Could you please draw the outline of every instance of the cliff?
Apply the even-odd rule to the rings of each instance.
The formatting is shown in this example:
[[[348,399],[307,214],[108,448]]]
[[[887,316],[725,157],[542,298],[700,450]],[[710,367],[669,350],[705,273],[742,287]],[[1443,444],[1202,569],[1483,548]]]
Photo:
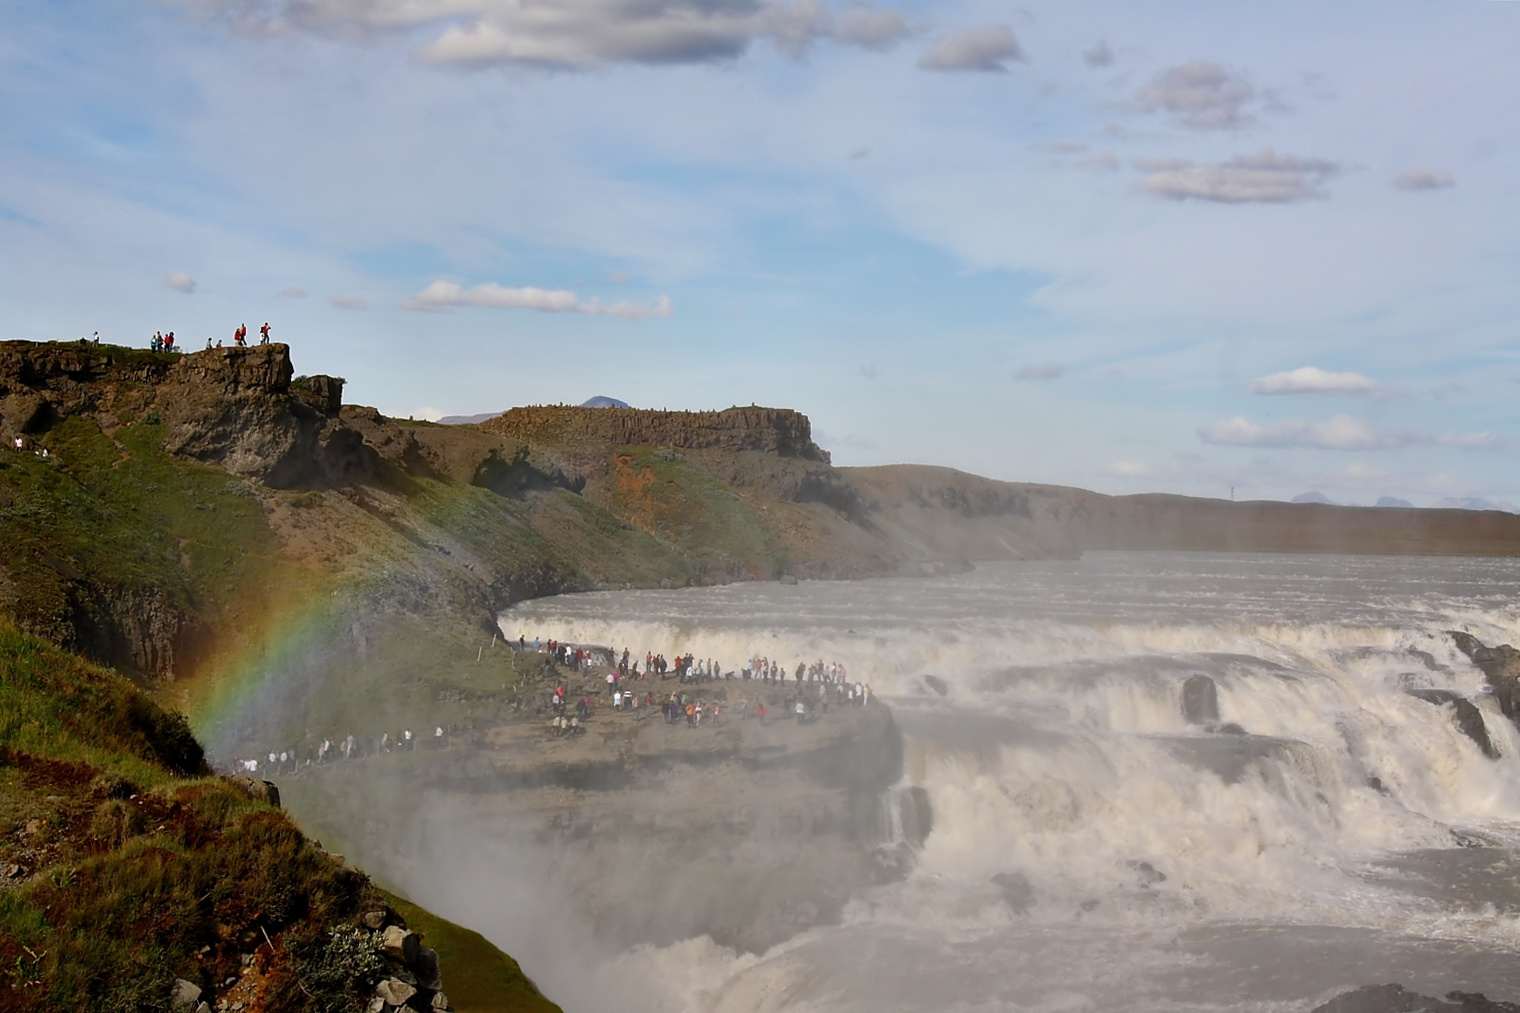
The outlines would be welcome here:
[[[390,419],[371,408],[343,404],[340,378],[296,376],[286,345],[165,355],[122,348],[5,342],[0,355],[0,620],[19,628],[7,649],[19,661],[59,646],[77,657],[47,662],[83,687],[105,678],[128,702],[76,724],[143,721],[144,701],[188,709],[212,759],[285,751],[303,773],[322,736],[352,731],[370,742],[403,728],[444,728],[470,746],[392,770],[357,764],[288,785],[375,829],[336,828],[378,863],[409,855],[408,875],[451,858],[425,818],[502,819],[565,856],[566,889],[613,943],[704,930],[739,947],[758,949],[833,914],[860,883],[901,872],[903,842],[880,839],[881,806],[917,804],[890,796],[896,730],[885,710],[784,732],[745,726],[664,742],[661,730],[602,725],[580,745],[545,750],[539,659],[497,649],[495,614],[520,598],[570,591],[796,577],[845,577],[942,572],[982,559],[1073,557],[1093,548],[1520,554],[1520,519],[1508,515],[1209,501],[1165,496],[1112,497],[1053,486],[998,482],[937,467],[835,468],[800,413],[760,407],[696,413],[566,408],[520,408],[479,426],[448,427]],[[196,820],[133,819],[133,809],[108,808],[131,833],[90,844],[105,803],[57,762],[89,764],[89,782],[111,775],[116,759],[76,760],[37,744],[15,753],[22,727],[0,712],[0,802],[13,814],[56,795],[65,801],[59,848],[19,862],[9,889],[47,900],[65,883],[177,847],[192,864],[251,828],[290,826],[197,774],[162,766],[150,775],[162,813],[210,805]],[[241,954],[221,930],[268,929],[268,948],[317,961],[372,895],[290,828],[267,838],[311,876],[271,884],[309,901],[298,918],[221,920],[199,980],[212,981]],[[680,862],[607,908],[576,890],[576,871],[616,861],[609,839],[675,847]],[[679,896],[680,869],[730,878],[735,887],[717,908],[658,909],[662,891]],[[213,903],[155,925],[179,946],[221,916]],[[182,950],[143,972],[142,988],[158,997]],[[447,807],[398,815],[396,798],[446,801]],[[46,945],[20,944],[0,957],[35,962]],[[865,778],[833,780],[841,757],[850,758]],[[93,672],[77,655],[114,668],[136,684]],[[683,828],[693,827],[706,850],[681,851]],[[335,906],[307,919],[318,886]],[[404,823],[434,850],[395,837]],[[682,798],[724,801],[668,807],[673,787]],[[925,828],[928,813],[890,823]],[[237,707],[202,707],[219,694]],[[723,871],[729,854],[749,864]]]
[[[723,411],[693,412],[563,406],[516,407],[479,425],[483,431],[504,434],[531,445],[649,446],[680,449],[763,453],[829,463],[829,455],[812,441],[810,421],[806,416],[788,409],[733,407]]]

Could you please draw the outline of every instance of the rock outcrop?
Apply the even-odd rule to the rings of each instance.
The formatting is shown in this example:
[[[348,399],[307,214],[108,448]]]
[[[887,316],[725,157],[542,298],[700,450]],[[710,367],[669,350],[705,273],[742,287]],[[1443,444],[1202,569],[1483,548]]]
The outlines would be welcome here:
[[[41,344],[0,342],[0,434],[8,440],[38,434],[65,416],[92,416],[104,429],[145,418],[164,423],[164,447],[176,455],[224,467],[231,473],[255,478],[275,488],[330,484],[361,479],[371,474],[378,459],[359,434],[340,420],[343,380],[326,376],[295,378],[287,344],[209,349],[186,354],[156,353],[110,346]]]
[[[661,411],[560,406],[517,407],[479,425],[483,431],[505,435],[530,445],[561,446],[588,445],[599,447],[636,446],[763,453],[829,463],[829,455],[812,441],[810,420],[798,411],[753,406],[709,412]]]
[[[1219,712],[1216,685],[1211,677],[1204,675],[1195,675],[1188,678],[1183,684],[1181,696],[1181,705],[1185,720],[1190,724],[1199,725],[1211,725],[1219,722]]]
[[[1520,651],[1509,645],[1488,647],[1467,633],[1459,631],[1448,631],[1455,644],[1484,674],[1487,682],[1503,714],[1520,727]]]
[[[1469,700],[1454,691],[1437,689],[1412,689],[1407,691],[1410,696],[1440,706],[1451,705],[1453,709],[1453,720],[1459,730],[1473,741],[1489,759],[1498,759],[1501,755],[1489,736],[1481,712],[1478,707]]]

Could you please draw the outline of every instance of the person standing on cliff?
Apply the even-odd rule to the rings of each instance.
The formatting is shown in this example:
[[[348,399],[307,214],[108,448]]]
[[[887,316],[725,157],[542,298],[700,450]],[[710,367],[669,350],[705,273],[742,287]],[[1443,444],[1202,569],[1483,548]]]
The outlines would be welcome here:
[[[261,338],[260,345],[268,345],[270,342],[270,324],[266,321],[260,329]]]

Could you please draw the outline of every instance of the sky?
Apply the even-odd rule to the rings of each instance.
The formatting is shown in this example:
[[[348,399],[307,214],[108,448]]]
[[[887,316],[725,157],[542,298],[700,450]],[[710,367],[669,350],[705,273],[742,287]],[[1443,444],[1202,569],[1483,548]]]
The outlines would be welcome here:
[[[755,403],[802,410],[837,464],[935,463],[1006,480],[1246,499],[1286,499],[1313,489],[1338,502],[1520,501],[1520,198],[1518,3],[1501,0],[1315,0],[865,3],[790,0],[0,0],[0,339],[77,339],[144,345],[157,330],[194,349],[268,321],[303,373],[344,375],[347,400],[418,419],[613,396],[638,407],[703,410]]]

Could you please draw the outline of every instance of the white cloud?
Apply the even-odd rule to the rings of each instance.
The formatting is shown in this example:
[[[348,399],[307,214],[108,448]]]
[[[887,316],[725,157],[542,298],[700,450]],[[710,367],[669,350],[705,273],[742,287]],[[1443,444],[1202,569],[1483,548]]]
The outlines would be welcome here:
[[[163,276],[164,283],[169,287],[185,294],[192,294],[198,284],[188,273],[180,271],[170,271]]]
[[[1394,185],[1397,189],[1408,191],[1424,191],[1454,187],[1454,180],[1450,173],[1435,170],[1419,168],[1405,171],[1395,176]]]
[[[1020,367],[1015,375],[1017,380],[1050,380],[1060,378],[1064,373],[1064,365],[1053,363],[1044,363],[1042,364],[1026,364]]]
[[[303,31],[344,38],[361,38],[387,32],[425,31],[436,24],[440,30],[421,49],[422,58],[431,62],[474,65],[521,64],[574,69],[612,63],[681,64],[733,59],[762,39],[791,55],[800,55],[821,38],[877,50],[888,48],[912,32],[903,14],[895,10],[866,7],[848,10],[836,18],[821,0],[555,0],[176,0],[183,5],[216,11],[240,29],[264,33]]]
[[[1138,92],[1137,101],[1143,109],[1167,113],[1184,126],[1198,130],[1233,129],[1249,125],[1255,120],[1244,108],[1256,98],[1256,90],[1248,81],[1218,64],[1204,61],[1196,61],[1163,70]]]
[[[330,305],[337,309],[348,310],[362,310],[367,309],[367,301],[361,297],[338,295],[329,298]]]
[[[466,289],[458,284],[439,280],[403,303],[404,308],[416,310],[440,310],[460,306],[469,306],[504,309],[527,309],[545,312],[614,316],[626,319],[669,316],[673,308],[671,300],[663,294],[653,306],[628,302],[604,304],[597,298],[583,301],[576,293],[566,290],[548,290],[531,287],[507,288],[494,283],[482,284]]]
[[[1309,365],[1294,370],[1276,373],[1253,381],[1250,388],[1253,394],[1274,395],[1300,394],[1361,395],[1375,393],[1383,389],[1381,384],[1358,373],[1348,372],[1338,373],[1328,372]]]
[[[304,289],[297,287],[288,287],[281,290],[275,294],[275,298],[290,300],[302,299],[307,298],[308,294]]]
[[[937,71],[966,71],[999,72],[1007,71],[1009,61],[1022,61],[1025,55],[1013,33],[1005,26],[989,25],[952,34],[924,55],[917,63],[921,69]]]
[[[1148,463],[1140,461],[1126,460],[1112,461],[1103,469],[1103,473],[1108,476],[1126,478],[1138,478],[1153,477],[1155,473]]]
[[[1419,446],[1433,446],[1476,451],[1493,451],[1502,449],[1506,444],[1500,437],[1488,432],[1434,436],[1421,430],[1410,429],[1379,433],[1366,423],[1343,414],[1324,420],[1287,419],[1264,427],[1239,416],[1216,422],[1199,431],[1200,439],[1205,443],[1223,446],[1271,448],[1306,448],[1351,451],[1391,450]]]
[[[849,10],[838,16],[833,32],[833,37],[843,42],[875,50],[884,50],[907,38],[913,30],[902,13],[896,10],[861,7]]]
[[[1185,160],[1138,160],[1135,165],[1148,173],[1139,185],[1142,189],[1155,195],[1179,200],[1196,199],[1224,203],[1286,203],[1325,196],[1321,184],[1339,170],[1339,165],[1327,160],[1275,154],[1270,148],[1253,154],[1240,155],[1220,164],[1198,164]]]
[[[1259,425],[1239,416],[1213,423],[1198,433],[1205,443],[1227,446],[1286,448],[1297,447],[1342,450],[1368,450],[1383,449],[1388,443],[1365,423],[1343,414],[1324,421],[1289,419],[1267,426]]]

